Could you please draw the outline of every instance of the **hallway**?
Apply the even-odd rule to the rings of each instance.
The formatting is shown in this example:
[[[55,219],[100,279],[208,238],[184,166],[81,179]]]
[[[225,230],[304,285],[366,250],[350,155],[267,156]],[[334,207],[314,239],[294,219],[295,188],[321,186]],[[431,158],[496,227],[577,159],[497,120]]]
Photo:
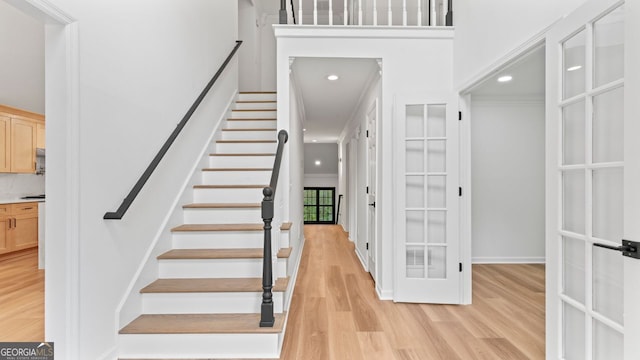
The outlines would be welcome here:
[[[304,230],[306,242],[291,307],[281,359],[417,359],[423,360],[430,359],[544,359],[545,345],[545,320],[544,265],[474,265],[473,306],[427,305],[399,303],[378,300],[369,274],[364,272],[353,251],[353,243],[349,242],[339,226],[307,225]]]

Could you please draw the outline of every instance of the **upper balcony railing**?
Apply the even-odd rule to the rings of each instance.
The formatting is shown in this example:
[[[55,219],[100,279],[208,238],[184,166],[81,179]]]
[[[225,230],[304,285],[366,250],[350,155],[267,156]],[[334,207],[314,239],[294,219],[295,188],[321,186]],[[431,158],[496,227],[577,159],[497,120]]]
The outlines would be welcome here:
[[[286,0],[281,0],[280,23],[285,25],[288,19],[292,19],[298,25],[360,26],[416,26],[421,27],[444,26],[453,26],[453,0],[291,0],[288,5]]]

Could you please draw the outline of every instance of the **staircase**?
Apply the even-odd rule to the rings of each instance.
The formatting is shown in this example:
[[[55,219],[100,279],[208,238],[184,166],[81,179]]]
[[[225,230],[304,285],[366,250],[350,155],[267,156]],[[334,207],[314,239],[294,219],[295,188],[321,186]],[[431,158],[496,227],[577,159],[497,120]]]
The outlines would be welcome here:
[[[209,155],[209,167],[202,170],[202,183],[192,189],[194,202],[182,207],[184,223],[172,229],[172,249],[158,256],[158,279],[142,289],[142,315],[122,328],[119,335],[119,359],[200,359],[223,358],[277,358],[282,344],[286,314],[286,295],[294,288],[287,275],[290,265],[289,231],[291,224],[286,222],[278,229],[273,230],[274,240],[280,239],[274,275],[273,301],[276,320],[274,327],[259,327],[262,296],[263,230],[261,211],[262,189],[269,183],[276,150],[276,93],[241,93],[219,139],[214,142],[215,152]]]

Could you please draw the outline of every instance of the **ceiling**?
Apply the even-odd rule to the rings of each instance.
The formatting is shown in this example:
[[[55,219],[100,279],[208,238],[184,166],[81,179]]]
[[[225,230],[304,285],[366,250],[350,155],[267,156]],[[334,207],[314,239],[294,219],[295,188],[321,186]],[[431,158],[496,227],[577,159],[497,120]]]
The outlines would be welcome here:
[[[541,47],[501,69],[488,78],[471,92],[472,96],[489,97],[505,96],[514,97],[531,97],[542,98],[545,93],[545,53],[544,46]],[[514,78],[509,82],[500,83],[496,80],[503,75],[510,75]]]
[[[331,58],[296,58],[292,65],[292,72],[302,99],[305,113],[305,142],[313,142],[336,143],[345,126],[350,118],[369,82],[373,77],[378,75],[379,68],[375,59]],[[331,74],[339,75],[339,79],[335,81],[328,81],[327,76]]]

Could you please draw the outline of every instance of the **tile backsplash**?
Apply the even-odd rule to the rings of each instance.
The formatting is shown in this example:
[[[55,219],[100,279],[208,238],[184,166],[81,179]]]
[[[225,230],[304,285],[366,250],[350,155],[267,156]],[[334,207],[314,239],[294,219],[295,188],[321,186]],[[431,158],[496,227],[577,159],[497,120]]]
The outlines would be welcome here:
[[[45,175],[21,174],[14,174],[0,173],[0,199],[10,199],[19,198],[23,196],[30,195],[45,194]]]

